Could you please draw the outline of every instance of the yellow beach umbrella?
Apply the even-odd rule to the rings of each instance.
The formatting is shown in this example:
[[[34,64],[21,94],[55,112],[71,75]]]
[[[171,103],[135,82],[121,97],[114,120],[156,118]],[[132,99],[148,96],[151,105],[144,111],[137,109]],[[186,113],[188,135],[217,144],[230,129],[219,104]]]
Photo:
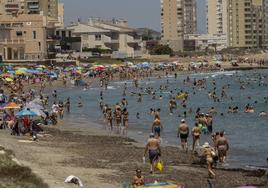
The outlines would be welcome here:
[[[4,79],[8,82],[13,82],[13,79],[11,78],[6,78]]]
[[[15,73],[17,75],[21,75],[26,74],[26,71],[19,69],[20,70],[16,70]]]

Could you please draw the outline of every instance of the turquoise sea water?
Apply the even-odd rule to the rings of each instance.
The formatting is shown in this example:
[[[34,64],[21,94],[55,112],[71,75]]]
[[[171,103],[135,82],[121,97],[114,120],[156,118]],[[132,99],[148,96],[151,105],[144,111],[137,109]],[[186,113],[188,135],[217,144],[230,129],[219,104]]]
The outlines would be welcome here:
[[[268,86],[259,86],[259,82],[256,78],[260,74],[266,77],[263,82],[268,83],[268,70],[259,70],[257,71],[224,72],[196,74],[189,75],[192,81],[193,78],[200,79],[207,78],[207,90],[199,90],[195,89],[196,94],[194,96],[192,85],[183,85],[183,80],[186,79],[186,75],[179,75],[176,81],[172,76],[160,79],[156,78],[145,79],[139,82],[140,86],[144,88],[149,87],[158,88],[162,85],[167,85],[167,80],[169,80],[168,89],[156,95],[158,99],[160,95],[164,96],[162,100],[157,99],[153,101],[152,96],[144,95],[142,104],[137,102],[138,96],[131,96],[129,92],[139,92],[134,87],[132,81],[118,81],[110,83],[108,90],[104,90],[98,87],[94,87],[85,91],[81,88],[77,87],[59,90],[59,98],[65,101],[67,97],[71,97],[71,113],[65,116],[65,120],[78,125],[90,126],[90,121],[100,124],[103,123],[102,116],[99,106],[99,95],[102,90],[104,94],[104,102],[110,105],[114,105],[122,99],[124,84],[127,83],[128,90],[126,98],[129,103],[128,108],[129,114],[129,136],[141,142],[145,143],[151,130],[151,125],[154,118],[149,114],[150,108],[161,108],[161,118],[164,128],[162,136],[164,144],[173,145],[178,145],[179,141],[176,136],[178,124],[183,117],[178,117],[178,113],[182,115],[184,110],[181,106],[170,116],[168,107],[169,97],[169,91],[177,89],[178,92],[182,89],[189,92],[190,96],[188,100],[187,107],[192,108],[194,113],[198,107],[200,107],[202,112],[206,113],[210,107],[214,106],[217,110],[218,114],[214,116],[214,131],[224,130],[230,143],[230,152],[227,161],[230,167],[245,167],[248,165],[255,165],[260,166],[264,165],[268,156],[268,117],[258,117],[259,111],[264,111],[268,112],[268,104],[265,104],[263,98],[268,96]],[[212,81],[215,78],[217,85],[217,92],[220,96],[221,87],[225,85],[230,84],[227,94],[229,98],[217,103],[208,98],[208,92],[213,88]],[[254,114],[247,114],[243,112],[244,106],[248,103],[253,105],[256,111]],[[227,114],[228,106],[238,106],[240,110],[238,114]],[[194,124],[194,114],[187,114],[186,120],[191,128]],[[247,82],[245,90],[240,90],[239,78]],[[84,104],[83,108],[77,108],[78,96],[81,96]],[[210,137],[203,135],[201,144],[208,140],[211,143]],[[135,118],[138,111],[140,114],[140,119]],[[231,96],[234,100],[229,100]],[[247,99],[250,95],[251,99]],[[224,114],[222,117],[220,113]]]

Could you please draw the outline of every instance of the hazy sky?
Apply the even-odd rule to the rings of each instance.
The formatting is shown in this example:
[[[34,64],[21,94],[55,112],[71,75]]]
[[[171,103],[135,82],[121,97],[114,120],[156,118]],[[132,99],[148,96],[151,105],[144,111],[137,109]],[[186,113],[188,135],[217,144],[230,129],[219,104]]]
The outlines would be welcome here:
[[[77,21],[78,17],[85,21],[89,17],[115,18],[121,18],[125,19],[129,21],[129,25],[133,27],[146,27],[154,29],[160,31],[160,0],[61,0],[65,5],[65,23],[69,23],[72,21]],[[205,18],[205,0],[197,0],[198,8],[197,13],[198,11],[198,32],[205,32],[206,25]]]

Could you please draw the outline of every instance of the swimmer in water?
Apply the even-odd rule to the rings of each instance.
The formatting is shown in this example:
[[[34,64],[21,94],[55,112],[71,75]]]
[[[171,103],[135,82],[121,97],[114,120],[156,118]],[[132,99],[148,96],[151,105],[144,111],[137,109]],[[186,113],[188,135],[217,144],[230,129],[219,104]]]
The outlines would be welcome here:
[[[78,100],[78,107],[83,107],[81,95],[80,97],[79,95]]]

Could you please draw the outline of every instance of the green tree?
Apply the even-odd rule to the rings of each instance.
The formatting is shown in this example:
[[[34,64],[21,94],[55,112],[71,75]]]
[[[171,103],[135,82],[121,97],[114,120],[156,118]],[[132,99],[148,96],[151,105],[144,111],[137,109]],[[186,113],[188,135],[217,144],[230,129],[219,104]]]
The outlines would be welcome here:
[[[151,51],[150,50],[150,54],[155,55],[172,55],[173,53],[173,51],[169,46],[165,45],[158,45],[154,47],[153,47]]]

